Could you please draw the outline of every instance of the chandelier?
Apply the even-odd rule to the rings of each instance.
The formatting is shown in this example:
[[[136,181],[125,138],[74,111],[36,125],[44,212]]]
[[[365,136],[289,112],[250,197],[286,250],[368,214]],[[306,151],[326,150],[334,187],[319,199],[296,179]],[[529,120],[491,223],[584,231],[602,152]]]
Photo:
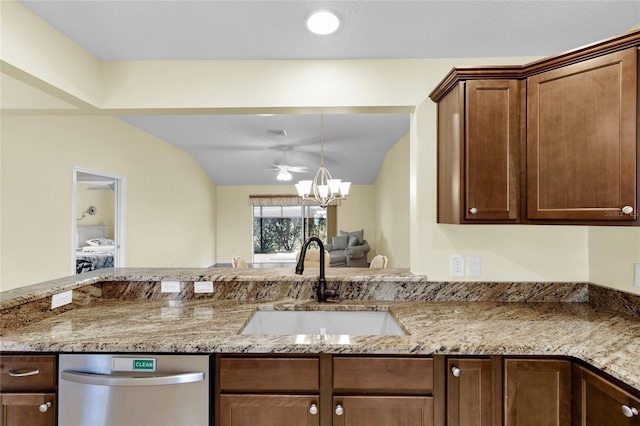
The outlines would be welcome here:
[[[315,202],[325,208],[334,201],[346,199],[350,188],[351,182],[344,182],[340,179],[334,179],[324,164],[324,119],[321,113],[320,120],[321,163],[321,165],[313,180],[301,180],[295,186],[300,197],[304,200],[309,200]]]

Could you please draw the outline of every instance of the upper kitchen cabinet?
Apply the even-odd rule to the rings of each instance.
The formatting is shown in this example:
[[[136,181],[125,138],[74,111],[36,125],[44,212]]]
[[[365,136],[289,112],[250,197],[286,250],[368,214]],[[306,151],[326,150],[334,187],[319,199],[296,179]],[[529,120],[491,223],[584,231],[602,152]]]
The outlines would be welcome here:
[[[637,81],[637,48],[629,48],[624,50],[538,74],[527,79],[527,218],[532,219],[598,220],[623,221],[633,220],[636,209]]]
[[[640,180],[637,169],[639,162],[639,61],[640,31],[636,31],[522,66],[455,67],[432,92],[429,97],[438,104],[438,223],[600,224],[639,225],[637,197]]]
[[[508,222],[518,220],[519,171],[519,124],[520,110],[517,80],[473,80],[459,83],[438,102],[438,219],[439,223]]]

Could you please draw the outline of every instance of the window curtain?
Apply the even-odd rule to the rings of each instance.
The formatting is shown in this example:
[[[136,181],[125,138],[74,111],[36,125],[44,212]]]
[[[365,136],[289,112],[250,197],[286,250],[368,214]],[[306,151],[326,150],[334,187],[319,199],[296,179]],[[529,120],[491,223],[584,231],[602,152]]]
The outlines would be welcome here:
[[[289,195],[285,194],[281,195],[264,195],[249,195],[249,205],[256,206],[314,206],[318,204],[311,200],[304,200],[300,197],[296,195]],[[340,205],[340,201],[336,200],[329,205]]]

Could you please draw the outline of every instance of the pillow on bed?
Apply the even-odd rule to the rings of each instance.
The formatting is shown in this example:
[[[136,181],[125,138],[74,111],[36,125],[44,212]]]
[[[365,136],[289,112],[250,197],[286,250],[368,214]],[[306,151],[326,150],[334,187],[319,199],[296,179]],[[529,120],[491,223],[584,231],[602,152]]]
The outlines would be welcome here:
[[[114,245],[114,240],[106,238],[92,238],[94,239],[87,240],[86,243],[91,246],[99,246]]]

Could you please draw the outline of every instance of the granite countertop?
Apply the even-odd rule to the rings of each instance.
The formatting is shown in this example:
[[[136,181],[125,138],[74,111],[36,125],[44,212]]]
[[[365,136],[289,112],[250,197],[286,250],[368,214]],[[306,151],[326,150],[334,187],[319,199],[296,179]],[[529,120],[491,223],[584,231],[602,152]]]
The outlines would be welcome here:
[[[291,287],[286,292],[266,293],[259,297],[238,297],[237,276],[230,280],[231,270],[217,273],[227,277],[216,284],[221,290],[216,297],[174,298],[147,298],[149,286],[156,287],[147,274],[126,274],[131,281],[117,282],[113,273],[90,282],[64,284],[78,289],[73,308],[15,328],[6,328],[0,339],[0,351],[57,352],[282,353],[406,354],[505,355],[542,355],[575,357],[599,368],[635,388],[640,389],[640,318],[595,306],[582,296],[584,283],[573,286],[522,284],[525,288],[547,293],[547,298],[508,301],[485,298],[462,296],[451,293],[454,284],[428,283],[425,278],[389,272],[383,277],[367,276],[365,270],[353,271],[350,278],[335,280],[348,300],[323,305],[311,300],[313,282],[301,282],[306,289],[291,296]],[[301,310],[308,309],[365,310],[388,310],[410,334],[403,336],[240,335],[240,331],[256,309]],[[404,297],[400,300],[356,300],[346,289],[367,282],[376,286],[394,285],[400,288],[422,289],[419,298]],[[251,275],[269,276],[269,280],[253,279],[266,287],[272,286],[274,276],[285,282],[285,272],[245,272],[243,292]],[[167,279],[168,275],[184,281],[201,279],[183,272],[155,274],[156,279]],[[5,307],[21,308],[14,299],[29,300],[31,296],[14,294],[14,298],[2,302]],[[466,283],[468,288],[494,291],[498,285]],[[147,292],[144,297],[124,297],[144,285]],[[435,289],[449,288],[447,301],[443,301],[442,293],[424,293]],[[547,299],[552,292],[560,301],[526,301]],[[38,285],[31,291],[46,293],[45,285]],[[145,279],[145,283],[134,281],[132,277]],[[514,284],[500,285],[508,290]]]

